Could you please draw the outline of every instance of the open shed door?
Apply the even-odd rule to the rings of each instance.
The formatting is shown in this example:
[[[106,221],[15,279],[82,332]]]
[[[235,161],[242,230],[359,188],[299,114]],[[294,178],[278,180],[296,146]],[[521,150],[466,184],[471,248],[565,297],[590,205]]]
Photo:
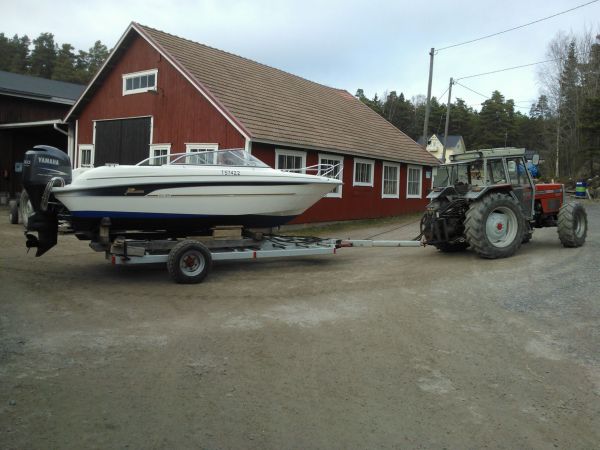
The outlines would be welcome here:
[[[135,164],[149,157],[149,151],[151,124],[151,117],[143,117],[141,118],[95,121],[95,147],[94,164],[96,167],[104,165],[108,163],[127,164]]]

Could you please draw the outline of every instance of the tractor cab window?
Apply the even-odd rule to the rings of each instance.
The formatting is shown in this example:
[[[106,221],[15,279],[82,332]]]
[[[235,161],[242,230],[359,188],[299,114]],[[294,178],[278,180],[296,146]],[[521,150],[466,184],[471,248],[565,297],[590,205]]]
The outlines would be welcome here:
[[[493,184],[502,184],[507,183],[505,174],[504,167],[502,160],[489,160],[488,163],[487,178],[488,176],[488,183]]]
[[[511,158],[507,160],[507,166],[511,184],[515,186],[525,185],[528,184],[527,175],[526,171],[525,164],[522,158]]]
[[[484,183],[484,178],[483,161],[477,160],[470,163],[469,168],[469,184],[477,186],[482,186]]]
[[[449,181],[451,168],[450,166],[441,166],[437,168],[437,172],[434,177],[433,182],[433,188],[441,187],[445,187],[449,185]]]
[[[469,165],[467,164],[462,164],[455,166],[456,170],[454,172],[455,178],[454,176],[453,184],[461,184],[468,185],[469,183]]]

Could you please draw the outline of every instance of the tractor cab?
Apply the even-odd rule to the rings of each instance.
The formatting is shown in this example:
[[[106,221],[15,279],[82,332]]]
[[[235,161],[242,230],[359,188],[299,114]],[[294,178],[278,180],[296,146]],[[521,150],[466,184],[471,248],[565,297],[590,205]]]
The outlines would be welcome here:
[[[527,168],[524,156],[524,149],[489,149],[469,152],[457,155],[452,155],[450,163],[438,167],[434,182],[434,188],[428,197],[432,200],[447,194],[443,193],[447,187],[452,188],[459,194],[470,200],[475,200],[494,191],[505,192],[512,196],[519,204],[525,217],[530,220],[534,212],[534,182]]]

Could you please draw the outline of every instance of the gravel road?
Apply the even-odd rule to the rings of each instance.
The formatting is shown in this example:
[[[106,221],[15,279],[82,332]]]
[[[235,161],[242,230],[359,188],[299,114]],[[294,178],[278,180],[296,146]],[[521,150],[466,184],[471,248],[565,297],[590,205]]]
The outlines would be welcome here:
[[[204,284],[192,286],[174,285],[163,267],[114,267],[72,236],[60,236],[59,245],[41,259],[25,253],[21,226],[0,224],[0,449],[139,449],[254,448],[258,449],[443,448],[598,448],[600,444],[600,203],[587,202],[590,228],[586,245],[577,249],[561,248],[555,229],[536,230],[532,242],[523,246],[516,256],[503,260],[481,260],[471,253],[443,254],[432,248],[341,249],[337,255],[217,264]],[[416,235],[417,224],[356,229],[336,237],[364,238],[379,233],[385,239],[407,239]]]

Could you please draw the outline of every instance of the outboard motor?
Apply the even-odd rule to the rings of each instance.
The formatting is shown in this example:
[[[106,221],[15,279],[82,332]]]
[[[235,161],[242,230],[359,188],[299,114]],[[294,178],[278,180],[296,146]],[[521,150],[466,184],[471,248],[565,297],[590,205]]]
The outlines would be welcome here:
[[[26,231],[27,241],[27,248],[37,248],[36,256],[40,256],[57,244],[58,224],[58,209],[55,205],[55,200],[52,195],[52,187],[71,183],[72,175],[70,159],[66,153],[54,147],[39,145],[25,153],[23,165],[23,186],[27,193],[34,212],[27,220]],[[38,231],[38,236],[28,233],[27,231]]]

